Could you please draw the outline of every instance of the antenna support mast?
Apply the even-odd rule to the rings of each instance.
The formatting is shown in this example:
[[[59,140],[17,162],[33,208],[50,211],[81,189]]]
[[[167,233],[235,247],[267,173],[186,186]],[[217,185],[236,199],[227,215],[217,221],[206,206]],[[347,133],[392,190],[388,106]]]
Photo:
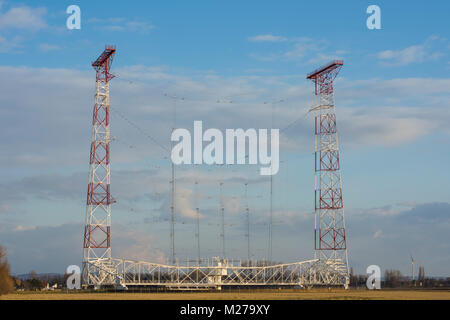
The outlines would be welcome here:
[[[314,254],[315,258],[339,265],[339,269],[348,277],[348,263],[347,248],[342,191],[339,150],[335,111],[333,82],[343,65],[343,60],[334,60],[307,75],[307,79],[312,80],[315,86],[315,106],[309,111],[314,111],[315,115],[315,211]]]
[[[83,269],[82,273],[83,285],[88,286],[96,285],[99,281],[97,272],[91,262],[102,260],[106,264],[111,261],[110,206],[116,201],[111,197],[110,188],[110,148],[109,107],[109,81],[115,76],[110,73],[111,67],[116,50],[115,46],[106,46],[105,51],[91,64],[96,72],[96,87],[95,92],[92,125],[92,135],[90,151],[89,181],[87,190],[86,211],[86,217],[84,233],[83,250]],[[106,273],[103,277],[109,277]]]

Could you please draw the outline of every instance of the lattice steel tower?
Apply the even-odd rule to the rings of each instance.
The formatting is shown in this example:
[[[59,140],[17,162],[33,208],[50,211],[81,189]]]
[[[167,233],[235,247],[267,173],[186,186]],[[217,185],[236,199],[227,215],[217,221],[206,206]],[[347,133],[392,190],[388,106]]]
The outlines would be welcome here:
[[[96,82],[95,99],[93,111],[92,130],[92,137],[90,151],[89,181],[87,193],[86,212],[83,249],[83,268],[82,277],[84,285],[93,285],[99,282],[99,277],[108,277],[107,272],[102,275],[98,274],[92,264],[93,261],[101,261],[106,268],[111,259],[110,236],[110,205],[114,202],[110,192],[110,147],[109,108],[109,82],[114,76],[110,74],[110,70],[116,50],[115,46],[106,46],[104,51],[92,65],[96,72]]]
[[[332,260],[344,274],[348,275],[348,262],[346,236],[340,167],[339,150],[334,100],[333,81],[343,65],[343,60],[335,60],[308,74],[307,79],[313,80],[315,87],[315,104],[311,110],[315,112],[315,208],[314,257],[326,261]]]

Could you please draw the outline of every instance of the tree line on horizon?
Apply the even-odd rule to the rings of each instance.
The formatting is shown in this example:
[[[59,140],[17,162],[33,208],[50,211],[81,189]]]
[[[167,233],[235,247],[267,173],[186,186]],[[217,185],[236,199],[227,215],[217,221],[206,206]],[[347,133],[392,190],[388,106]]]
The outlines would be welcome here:
[[[450,288],[450,277],[444,277],[438,278],[425,276],[425,270],[423,266],[420,265],[418,275],[413,280],[410,276],[406,276],[401,273],[401,271],[393,269],[388,269],[384,271],[384,276],[381,280],[381,288]],[[350,286],[356,288],[365,288],[368,277],[367,275],[355,275],[352,267],[350,273]]]

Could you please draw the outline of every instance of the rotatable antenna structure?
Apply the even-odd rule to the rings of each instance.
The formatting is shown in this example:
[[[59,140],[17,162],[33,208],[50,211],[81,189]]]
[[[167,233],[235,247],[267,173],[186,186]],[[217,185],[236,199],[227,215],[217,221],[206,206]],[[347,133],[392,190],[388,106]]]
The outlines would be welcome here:
[[[91,285],[97,282],[93,277],[95,273],[92,266],[89,262],[100,260],[107,261],[111,259],[111,227],[110,214],[111,204],[115,202],[110,193],[110,147],[109,108],[109,81],[115,76],[110,73],[111,67],[116,50],[115,46],[106,46],[105,51],[91,64],[96,72],[96,84],[92,123],[92,135],[90,151],[89,182],[88,182],[86,206],[86,216],[83,246],[83,269],[82,276],[84,285]]]
[[[315,103],[310,111],[314,111],[315,115],[315,211],[314,253],[315,258],[340,264],[343,272],[348,275],[348,262],[343,200],[338,139],[334,98],[333,82],[343,65],[343,60],[335,60],[306,75],[308,80],[312,80],[315,86]]]

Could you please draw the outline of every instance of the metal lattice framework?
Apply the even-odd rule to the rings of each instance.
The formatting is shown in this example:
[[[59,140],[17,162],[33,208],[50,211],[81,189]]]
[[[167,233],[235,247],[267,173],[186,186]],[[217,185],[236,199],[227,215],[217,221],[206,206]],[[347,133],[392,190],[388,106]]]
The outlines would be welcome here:
[[[342,272],[348,275],[348,263],[343,201],[338,139],[337,132],[334,99],[333,81],[343,65],[343,60],[335,60],[309,74],[306,78],[313,81],[315,85],[315,104],[311,110],[315,112],[315,235],[315,258],[322,259],[326,261],[342,261]]]
[[[86,217],[84,234],[83,255],[83,279],[86,285],[91,285],[97,283],[99,279],[91,279],[94,277],[90,262],[100,260],[111,260],[110,207],[114,200],[111,196],[110,191],[110,140],[109,117],[109,82],[114,76],[109,73],[116,49],[111,46],[106,46],[106,49],[92,65],[96,71],[96,80],[95,101],[93,110],[92,131],[92,136],[90,153],[89,181],[88,185],[86,207]]]
[[[82,277],[84,286],[97,288],[108,286],[125,289],[132,287],[151,287],[181,290],[208,289],[220,290],[224,287],[287,286],[297,286],[302,287],[348,285],[348,270],[342,200],[342,191],[339,167],[339,156],[336,132],[336,119],[334,111],[332,82],[343,62],[335,62],[307,76],[316,83],[316,94],[319,98],[320,103],[314,107],[316,114],[316,182],[319,175],[320,188],[316,190],[316,205],[315,215],[319,220],[319,244],[315,244],[315,252],[320,252],[320,256],[310,260],[284,264],[267,265],[246,261],[233,261],[225,258],[225,242],[224,231],[222,226],[222,257],[213,258],[202,266],[199,257],[196,265],[176,265],[174,260],[171,265],[121,259],[111,257],[110,206],[114,201],[110,193],[110,153],[109,106],[109,82],[114,76],[109,72],[116,51],[115,47],[108,46],[92,65],[96,71],[96,87],[93,120],[86,216],[83,251],[83,268]],[[223,226],[223,204],[221,200],[221,214]],[[172,257],[174,257],[174,245],[172,240]],[[174,178],[172,177],[172,193],[174,186]],[[250,255],[248,242],[248,257]]]
[[[342,285],[346,280],[346,275],[340,271],[343,267],[337,262],[327,261],[316,259],[292,263],[263,266],[249,266],[244,263],[217,258],[207,265],[167,265],[148,262],[118,259],[90,261],[90,269],[96,271],[92,279],[99,286],[109,285],[124,288],[139,287],[159,287],[171,289],[215,289],[220,290],[224,287],[246,286],[250,287],[261,286],[293,286],[306,287],[322,285]]]

